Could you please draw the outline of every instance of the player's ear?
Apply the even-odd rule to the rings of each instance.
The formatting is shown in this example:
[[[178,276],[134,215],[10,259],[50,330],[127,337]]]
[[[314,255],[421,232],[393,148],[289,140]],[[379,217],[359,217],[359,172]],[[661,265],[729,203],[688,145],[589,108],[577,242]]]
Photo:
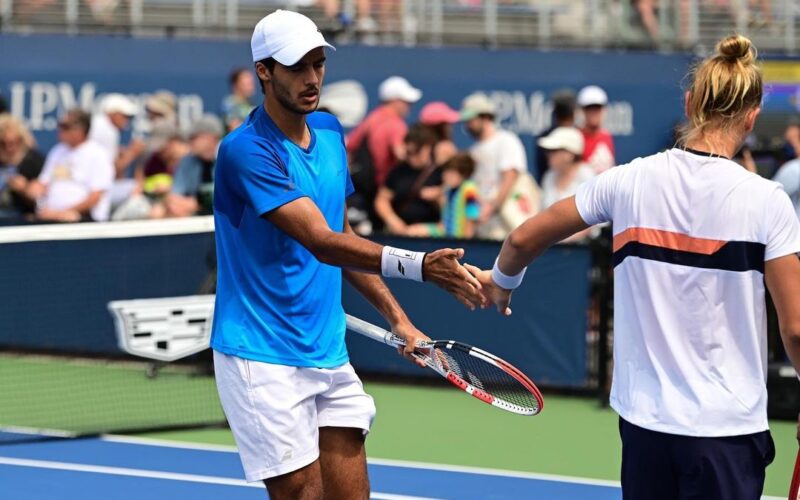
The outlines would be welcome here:
[[[262,62],[256,62],[255,67],[257,76],[261,81],[265,82],[269,82],[271,79],[271,75],[267,68]]]

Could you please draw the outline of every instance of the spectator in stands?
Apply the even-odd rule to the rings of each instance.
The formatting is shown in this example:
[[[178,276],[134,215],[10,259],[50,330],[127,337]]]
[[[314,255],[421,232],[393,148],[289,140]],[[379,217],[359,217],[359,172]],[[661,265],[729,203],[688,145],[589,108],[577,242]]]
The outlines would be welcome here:
[[[783,153],[786,160],[790,160],[795,158],[800,157],[800,119],[795,117],[790,120],[784,134],[785,143]]]
[[[584,121],[582,131],[585,145],[584,149],[583,160],[591,166],[595,173],[599,174],[615,165],[615,151],[613,138],[609,131],[603,128],[603,122],[605,115],[605,110],[608,103],[608,97],[604,90],[597,86],[587,86],[580,90],[576,101],[583,111]]]
[[[477,221],[480,214],[480,204],[477,185],[471,179],[475,169],[475,160],[467,153],[458,153],[449,160],[442,168],[443,191],[440,203],[442,210],[441,222],[431,224],[416,224],[409,227],[406,235],[423,237],[432,236],[439,236],[455,238],[474,238]]]
[[[450,160],[458,151],[456,146],[452,139],[453,132],[452,128],[454,124],[460,122],[460,114],[451,108],[446,103],[439,101],[435,101],[425,105],[420,111],[419,116],[419,121],[433,132],[436,136],[436,143],[433,150],[433,160],[436,165],[442,166]]]
[[[578,187],[595,176],[593,169],[581,161],[584,150],[584,141],[583,136],[579,130],[573,127],[558,127],[548,135],[538,140],[538,145],[546,151],[550,167],[543,177],[541,202],[543,210],[561,200],[575,195]],[[580,241],[585,239],[590,235],[591,228],[571,236],[567,241]]]
[[[347,149],[352,158],[357,156],[360,149],[367,151],[374,170],[374,177],[376,186],[382,186],[391,171],[399,161],[405,159],[404,139],[408,129],[405,120],[410,111],[411,105],[417,102],[423,94],[419,89],[415,88],[404,78],[397,76],[393,76],[380,83],[378,94],[382,104],[368,115],[350,134],[347,138]]]
[[[37,178],[41,173],[44,163],[44,156],[37,150],[34,138],[22,121],[10,114],[0,114],[0,218],[16,218],[33,213],[35,204],[24,195],[29,183]]]
[[[251,70],[247,68],[237,68],[230,73],[229,78],[231,93],[223,99],[221,106],[221,115],[225,125],[226,131],[230,131],[236,128],[247,119],[254,106],[251,100],[256,90],[254,77]]]
[[[800,158],[796,158],[787,162],[780,167],[774,176],[773,180],[781,184],[791,200],[800,219]]]
[[[408,130],[405,120],[409,113],[411,105],[421,98],[421,91],[411,86],[407,80],[398,76],[392,76],[380,84],[378,93],[382,104],[368,115],[346,138],[351,177],[356,193],[348,199],[348,214],[354,227],[363,233],[371,231],[365,222],[373,226],[382,224],[374,210],[374,203],[377,191],[385,182],[388,175],[398,162],[405,158],[404,138]]]
[[[658,40],[659,36],[659,27],[657,13],[657,0],[630,0],[648,34],[652,40]]]
[[[107,191],[111,188],[114,177],[114,167],[106,151],[94,142],[88,140],[91,121],[90,115],[79,109],[69,110],[58,123],[58,134],[59,142],[48,154],[41,174],[37,180],[30,182],[26,190],[26,197],[37,202],[36,217],[40,220],[67,222],[90,221],[106,221],[109,216],[110,204]]]
[[[148,120],[152,123],[160,121],[168,121],[178,126],[177,105],[177,98],[174,93],[167,90],[159,90],[152,94],[145,102],[145,109]]]
[[[151,217],[157,218],[164,217],[185,217],[197,214],[210,214],[213,208],[211,204],[213,192],[213,173],[219,144],[224,132],[223,124],[215,115],[205,114],[192,127],[189,141],[190,153],[181,159],[174,174],[171,191],[165,197],[163,203],[155,207],[151,213]]]
[[[492,101],[483,93],[474,93],[465,99],[462,106],[461,115],[465,123],[467,130],[476,142],[469,150],[476,163],[474,179],[478,186],[481,205],[477,235],[483,238],[502,239],[510,230],[500,218],[500,212],[519,175],[527,172],[527,159],[525,150],[519,138],[513,133],[499,128],[495,123],[496,108]]]
[[[551,126],[537,137],[535,142],[536,180],[540,183],[545,173],[549,167],[546,150],[538,146],[538,140],[549,135],[555,129],[561,127],[573,127],[575,123],[576,100],[574,92],[570,89],[562,89],[555,92],[551,95],[551,100],[553,104],[552,119]]]
[[[147,139],[149,153],[143,165],[136,170],[135,177],[137,182],[136,187],[128,198],[113,211],[112,220],[134,220],[150,218],[156,216],[162,216],[163,210],[158,207],[172,190],[173,182],[173,176],[182,158],[189,153],[189,146],[184,142],[175,125],[168,120],[155,120],[153,127]]]
[[[89,139],[101,146],[108,154],[115,166],[116,177],[122,177],[125,170],[132,161],[144,151],[144,142],[140,140],[132,140],[128,147],[120,149],[120,133],[129,126],[131,119],[138,114],[138,105],[125,95],[113,93],[105,96],[101,103],[99,112],[93,115],[90,131]]]
[[[405,137],[406,160],[395,168],[389,175],[384,185],[379,189],[375,202],[375,210],[384,224],[387,231],[393,234],[406,234],[409,224],[438,222],[440,217],[439,198],[441,191],[440,187],[442,182],[441,171],[432,161],[432,152],[437,138],[429,129],[422,125],[414,125]]]

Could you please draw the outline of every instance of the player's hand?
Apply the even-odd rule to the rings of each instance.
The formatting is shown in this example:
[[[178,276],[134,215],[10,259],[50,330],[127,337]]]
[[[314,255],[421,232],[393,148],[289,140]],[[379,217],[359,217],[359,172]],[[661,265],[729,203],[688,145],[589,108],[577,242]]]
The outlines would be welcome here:
[[[510,316],[512,312],[510,306],[512,291],[499,287],[492,279],[490,270],[482,270],[475,266],[468,264],[464,264],[465,268],[481,283],[483,294],[489,301],[496,305],[498,312],[505,316]]]
[[[404,347],[398,347],[398,353],[410,361],[423,368],[426,366],[423,361],[412,356],[418,342],[424,342],[432,340],[429,337],[420,331],[409,321],[405,321],[392,326],[392,332],[405,340],[406,344]]]
[[[439,250],[426,254],[423,264],[423,277],[425,281],[431,282],[451,293],[454,297],[471,310],[485,306],[487,300],[481,292],[482,284],[457,261],[464,256],[464,249],[448,249]]]

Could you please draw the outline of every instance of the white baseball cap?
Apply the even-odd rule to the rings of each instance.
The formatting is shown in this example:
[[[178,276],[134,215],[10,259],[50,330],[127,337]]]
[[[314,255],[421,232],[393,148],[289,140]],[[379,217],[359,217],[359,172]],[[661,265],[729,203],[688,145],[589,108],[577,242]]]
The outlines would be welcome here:
[[[404,78],[399,76],[392,76],[383,81],[380,85],[378,90],[379,98],[383,102],[397,100],[409,103],[414,103],[420,100],[422,96],[422,91],[414,87]]]
[[[608,102],[608,98],[606,93],[601,87],[591,85],[593,86],[588,86],[581,89],[577,97],[577,104],[581,107],[585,107],[595,105],[605,106]]]
[[[102,101],[100,109],[104,113],[120,113],[129,117],[138,115],[139,107],[129,98],[122,94],[116,93],[112,93],[105,96]]]
[[[492,100],[483,92],[477,92],[467,96],[463,101],[460,113],[461,113],[461,119],[466,121],[481,115],[489,115],[494,116],[496,113],[496,107]]]
[[[538,140],[538,145],[547,150],[565,150],[576,155],[582,155],[584,150],[584,139],[582,133],[574,127],[558,127],[546,136]]]
[[[254,30],[251,40],[251,46],[253,61],[255,62],[271,57],[284,66],[291,66],[295,64],[312,50],[321,47],[325,47],[335,50],[333,46],[328,44],[314,22],[306,16],[295,12],[283,10],[276,10],[259,21]]]

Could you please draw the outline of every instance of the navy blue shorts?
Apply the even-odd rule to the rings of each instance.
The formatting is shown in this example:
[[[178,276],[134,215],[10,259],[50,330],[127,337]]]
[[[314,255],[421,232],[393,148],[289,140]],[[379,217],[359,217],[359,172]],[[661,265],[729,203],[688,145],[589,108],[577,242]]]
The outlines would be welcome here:
[[[763,489],[766,467],[773,461],[775,453],[774,444],[769,431],[746,435],[714,438],[682,436],[652,431],[639,427],[620,418],[619,427],[622,444],[622,461],[621,480],[624,500],[759,500]]]

